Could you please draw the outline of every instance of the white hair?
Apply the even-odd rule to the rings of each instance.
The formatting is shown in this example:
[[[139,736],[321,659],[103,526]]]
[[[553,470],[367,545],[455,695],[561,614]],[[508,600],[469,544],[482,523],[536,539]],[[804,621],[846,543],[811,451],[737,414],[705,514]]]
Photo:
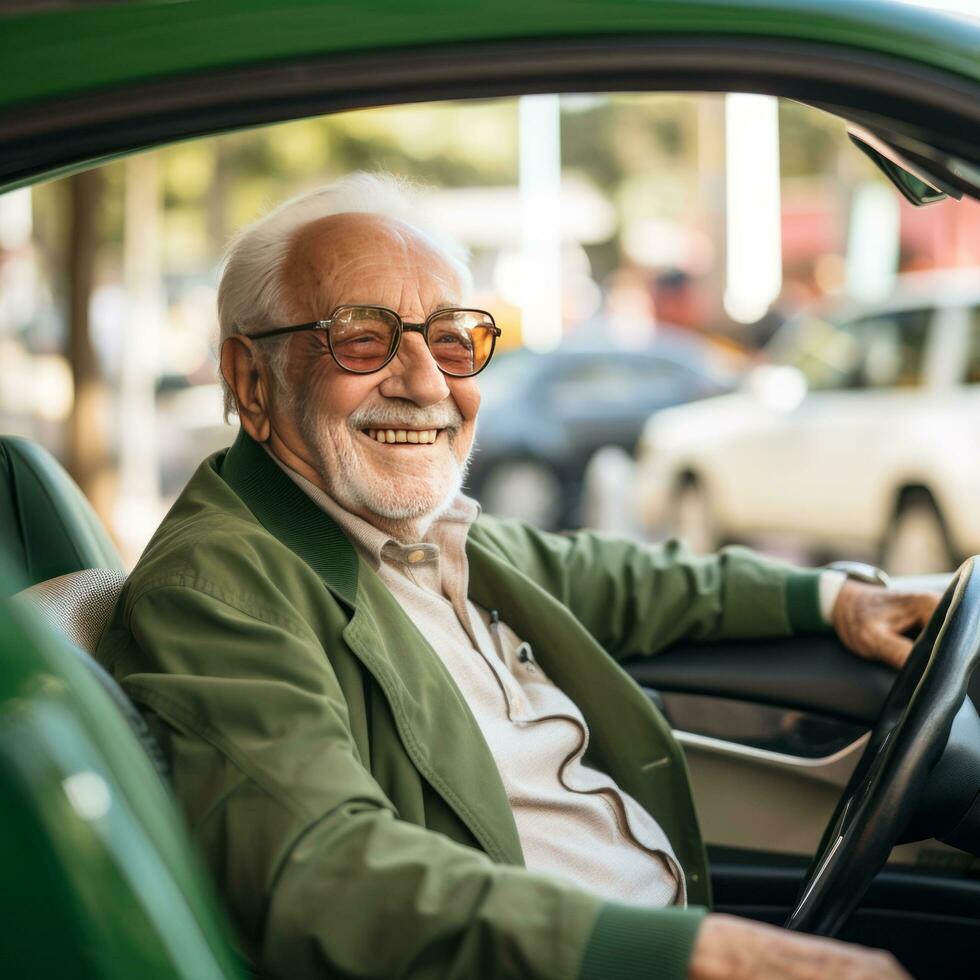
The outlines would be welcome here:
[[[356,212],[378,214],[407,223],[434,247],[450,264],[458,276],[464,293],[470,289],[472,282],[466,249],[453,239],[423,223],[418,216],[419,186],[406,179],[391,175],[357,172],[328,185],[293,197],[237,233],[226,250],[218,290],[219,348],[226,338],[236,333],[247,334],[287,324],[290,308],[284,284],[283,267],[294,237],[305,226],[328,216]],[[283,383],[290,336],[263,341],[262,354],[278,387],[288,396]],[[225,417],[237,411],[233,394],[222,376]]]

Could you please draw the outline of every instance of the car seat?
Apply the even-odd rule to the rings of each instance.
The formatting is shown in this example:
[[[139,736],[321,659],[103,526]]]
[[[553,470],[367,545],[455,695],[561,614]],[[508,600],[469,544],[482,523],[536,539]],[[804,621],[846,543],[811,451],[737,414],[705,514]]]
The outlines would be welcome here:
[[[121,559],[90,504],[66,471],[44,448],[21,437],[0,436],[0,516],[3,520],[2,548],[9,568],[9,580],[23,587],[14,600],[31,607],[51,628],[62,632],[79,658],[117,706],[156,767],[164,772],[162,757],[141,715],[111,678],[88,654],[93,653],[109,618],[125,578]]]
[[[25,587],[14,596],[14,602],[30,607],[48,626],[63,633],[81,660],[120,709],[158,768],[161,759],[141,717],[112,679],[87,655],[94,652],[126,577],[118,553],[87,500],[67,472],[44,448],[21,437],[0,436],[0,509],[4,530],[2,545],[8,580]]]
[[[177,808],[163,780],[163,759],[142,716],[113,679],[85,651],[93,651],[125,577],[118,554],[78,487],[47,451],[21,438],[0,437],[0,764],[0,799],[4,800],[0,852],[5,884],[0,891],[0,919],[4,924],[0,977],[37,978],[68,976],[82,980],[128,980],[133,977],[225,980],[242,975],[225,920],[191,849]]]
[[[15,606],[28,609],[52,630],[60,632],[70,642],[66,645],[105,691],[160,774],[167,775],[164,760],[145,720],[111,676],[91,657],[104,630],[126,577],[118,553],[87,500],[62,466],[44,448],[20,437],[0,437],[0,513],[5,516],[4,555],[12,581],[30,584],[11,598]],[[48,572],[57,574],[52,578],[44,578]]]
[[[0,797],[3,801],[0,840],[0,864],[4,869],[4,887],[0,891],[0,914],[4,938],[0,946],[0,976],[29,980],[68,976],[76,980],[231,980],[242,975],[226,921],[192,850],[177,807],[125,715],[129,703],[113,681],[39,618],[30,603],[0,598]],[[0,583],[8,579],[0,561]]]

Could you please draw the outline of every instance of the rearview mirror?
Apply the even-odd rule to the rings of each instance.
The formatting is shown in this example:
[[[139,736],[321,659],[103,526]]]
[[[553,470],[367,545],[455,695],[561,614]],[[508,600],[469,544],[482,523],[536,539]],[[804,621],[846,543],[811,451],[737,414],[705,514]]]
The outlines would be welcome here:
[[[980,170],[967,162],[898,134],[882,133],[848,122],[845,127],[850,140],[875,163],[909,202],[916,206],[932,204],[950,197],[960,200],[965,193],[980,200]]]

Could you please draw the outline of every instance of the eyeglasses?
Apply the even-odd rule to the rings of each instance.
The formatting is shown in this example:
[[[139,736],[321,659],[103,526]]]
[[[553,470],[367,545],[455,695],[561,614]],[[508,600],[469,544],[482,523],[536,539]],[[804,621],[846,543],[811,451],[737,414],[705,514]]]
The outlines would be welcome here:
[[[444,374],[455,377],[471,377],[483,370],[489,362],[501,331],[487,311],[453,308],[434,311],[423,323],[407,323],[394,311],[385,307],[368,305],[344,305],[336,308],[329,319],[282,327],[245,335],[256,340],[307,330],[324,332],[331,355],[342,369],[357,374],[368,374],[380,370],[396,356],[405,332],[421,333],[438,367]]]

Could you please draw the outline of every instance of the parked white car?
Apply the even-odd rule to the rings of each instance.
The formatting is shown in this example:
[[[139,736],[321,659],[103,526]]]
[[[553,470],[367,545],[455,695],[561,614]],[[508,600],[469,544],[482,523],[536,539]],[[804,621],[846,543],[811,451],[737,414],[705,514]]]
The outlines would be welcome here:
[[[763,364],[749,372],[739,392],[659,412],[647,421],[639,442],[634,492],[639,523],[652,534],[667,529],[688,539],[693,548],[706,551],[726,541],[782,536],[823,551],[875,553],[885,569],[897,575],[939,571],[954,567],[961,557],[980,551],[980,269],[902,276],[889,302],[876,307],[851,307],[802,316],[784,325],[766,348]]]

